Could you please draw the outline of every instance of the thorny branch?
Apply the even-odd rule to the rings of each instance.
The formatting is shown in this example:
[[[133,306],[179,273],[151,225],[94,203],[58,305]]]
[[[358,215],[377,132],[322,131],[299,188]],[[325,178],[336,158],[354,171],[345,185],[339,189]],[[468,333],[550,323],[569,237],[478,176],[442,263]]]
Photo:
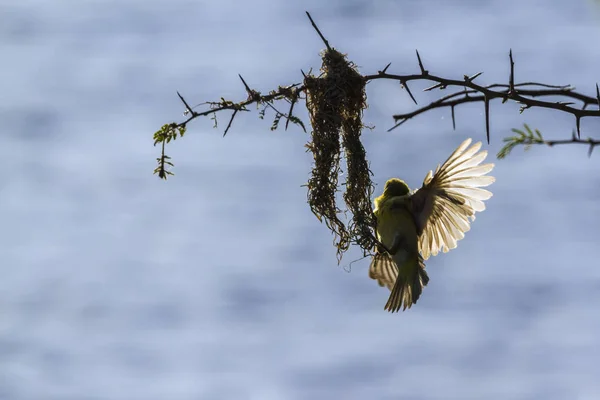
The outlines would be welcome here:
[[[167,170],[167,165],[173,167],[172,163],[168,161],[170,157],[165,154],[165,143],[176,140],[177,136],[183,137],[186,131],[188,123],[200,117],[211,115],[216,129],[217,125],[217,113],[222,111],[229,110],[233,111],[223,135],[226,136],[238,112],[242,111],[248,112],[247,106],[254,104],[265,107],[260,111],[261,119],[264,115],[267,107],[273,109],[276,113],[274,122],[271,129],[275,130],[282,116],[286,119],[286,131],[290,121],[302,127],[306,131],[303,122],[292,114],[295,103],[300,99],[300,95],[305,91],[305,87],[298,83],[286,86],[281,86],[265,95],[250,88],[241,75],[239,75],[248,95],[247,99],[239,102],[228,101],[223,98],[218,101],[206,102],[198,105],[208,105],[209,109],[201,112],[195,111],[178,91],[177,95],[185,106],[184,116],[190,115],[186,120],[176,123],[165,124],[153,136],[155,147],[158,143],[162,143],[161,150],[161,156],[157,158],[158,166],[154,171],[161,179],[166,179],[168,175],[174,175],[171,171]],[[290,103],[290,109],[288,113],[282,113],[273,106],[274,101],[284,100]]]
[[[308,12],[308,19],[326,47],[322,54],[321,73],[317,76],[302,71],[303,82],[279,87],[264,95],[250,87],[239,74],[247,95],[246,99],[236,102],[224,99],[202,103],[192,107],[178,91],[177,95],[183,104],[185,121],[163,125],[154,135],[154,145],[161,144],[161,155],[154,173],[164,180],[173,173],[167,169],[174,166],[165,152],[166,144],[185,134],[188,124],[199,117],[210,116],[217,128],[217,112],[232,111],[223,135],[227,134],[239,112],[247,112],[250,105],[257,104],[261,120],[268,109],[276,113],[270,130],[276,130],[282,117],[286,120],[285,129],[292,123],[298,125],[306,132],[305,123],[293,114],[296,103],[303,99],[311,119],[311,141],[305,146],[313,153],[315,160],[311,178],[308,183],[308,203],[319,220],[323,220],[335,235],[339,260],[351,242],[357,244],[368,254],[377,242],[373,235],[374,222],[371,206],[372,183],[368,160],[360,139],[362,128],[362,113],[366,105],[365,85],[374,80],[383,79],[398,81],[414,103],[419,104],[409,87],[409,82],[428,81],[435,83],[423,91],[453,87],[460,89],[413,111],[394,115],[395,124],[390,131],[419,115],[438,108],[450,108],[453,128],[456,129],[455,108],[461,104],[484,102],[486,137],[490,142],[490,102],[498,98],[504,103],[510,100],[520,104],[520,112],[536,107],[564,112],[574,116],[576,128],[570,140],[545,140],[538,130],[533,131],[525,124],[525,130],[512,129],[517,135],[504,139],[505,145],[498,154],[498,158],[505,158],[515,146],[522,145],[527,149],[534,144],[544,144],[550,146],[575,143],[589,145],[589,156],[595,147],[600,145],[600,140],[581,139],[580,121],[585,117],[600,117],[600,90],[597,83],[595,97],[576,92],[573,86],[528,82],[516,83],[514,55],[509,51],[510,72],[507,84],[480,85],[474,82],[483,72],[457,79],[436,76],[425,68],[421,55],[416,51],[419,73],[404,75],[388,73],[391,62],[375,74],[362,76],[353,63],[331,46]],[[345,225],[337,216],[341,211],[336,204],[335,195],[338,190],[339,162],[342,157],[347,160],[348,178],[344,200],[352,215],[351,221]],[[286,102],[290,108],[286,114],[274,105],[279,102]],[[195,111],[197,106],[208,106],[205,111]],[[545,100],[552,96],[560,97],[561,101]],[[594,104],[598,110],[587,109]]]
[[[558,144],[585,144],[589,146],[588,155],[590,156],[598,142],[592,138],[581,139],[580,121],[584,117],[600,117],[600,89],[596,83],[596,97],[590,96],[576,92],[574,87],[567,85],[555,85],[533,82],[526,82],[515,84],[515,64],[511,49],[509,53],[510,71],[508,84],[494,84],[482,86],[472,82],[483,73],[480,72],[472,76],[463,75],[464,81],[449,79],[431,75],[424,67],[421,57],[417,51],[417,58],[421,74],[400,76],[387,74],[388,65],[375,76],[366,76],[365,79],[378,79],[385,78],[397,80],[407,91],[412,100],[416,102],[414,97],[407,86],[407,82],[413,80],[428,80],[437,82],[436,84],[423,90],[428,91],[438,88],[443,90],[450,86],[461,86],[462,90],[454,92],[411,112],[393,115],[396,124],[387,131],[393,130],[412,118],[433,109],[450,107],[453,129],[456,129],[455,107],[461,104],[476,102],[483,102],[485,109],[486,136],[489,144],[490,136],[490,127],[489,104],[490,100],[500,98],[504,104],[509,99],[521,104],[520,113],[530,108],[534,107],[554,109],[572,114],[575,118],[576,127],[571,140],[544,140],[537,129],[536,133],[540,136],[531,137],[529,127],[525,125],[528,135],[517,129],[512,130],[520,136],[505,138],[506,145],[498,154],[498,158],[504,158],[515,146],[524,145],[527,149],[534,144],[544,144],[551,146]],[[561,96],[566,99],[580,101],[580,108],[574,107],[575,101],[544,101],[536,99],[545,96]],[[598,110],[588,110],[589,105],[597,105]]]
[[[600,117],[600,95],[596,84],[596,98],[576,92],[574,87],[567,85],[550,85],[542,83],[530,82],[515,84],[514,59],[513,61],[512,49],[509,53],[510,67],[509,83],[484,86],[475,83],[474,80],[482,74],[482,71],[472,76],[464,75],[463,80],[451,79],[430,74],[424,67],[422,60],[418,52],[416,52],[421,74],[402,75],[388,74],[386,71],[389,66],[376,74],[364,76],[367,81],[378,79],[397,80],[406,89],[412,100],[416,102],[413,95],[408,89],[407,83],[411,81],[426,80],[438,83],[423,90],[445,89],[452,86],[464,89],[443,97],[425,106],[408,113],[393,115],[396,124],[387,131],[393,130],[412,118],[433,109],[447,107],[451,109],[453,128],[456,126],[454,108],[458,105],[473,102],[483,102],[486,113],[486,133],[488,144],[490,139],[490,127],[489,102],[494,99],[501,99],[503,103],[510,100],[521,104],[520,112],[533,107],[552,109],[572,114],[575,118],[578,138],[580,135],[580,120],[584,117]],[[547,101],[535,99],[543,96],[562,96],[569,99],[577,100],[582,103],[580,108],[574,107],[572,101]],[[599,110],[588,110],[587,107],[592,104],[598,105]]]
[[[600,117],[600,91],[597,83],[595,97],[576,92],[574,87],[567,85],[554,85],[536,82],[514,83],[514,61],[511,49],[509,56],[511,69],[508,84],[494,84],[483,86],[474,82],[483,72],[470,76],[464,75],[463,80],[453,79],[430,74],[425,68],[419,52],[416,51],[420,74],[399,75],[386,73],[391,63],[376,74],[362,76],[366,82],[378,79],[398,80],[415,104],[418,103],[407,82],[424,80],[438,82],[423,91],[442,90],[452,86],[464,88],[410,112],[393,115],[396,124],[387,131],[390,131],[399,127],[409,120],[430,110],[441,108],[450,108],[453,127],[456,130],[455,108],[461,104],[483,102],[486,110],[486,137],[489,144],[490,137],[490,125],[489,102],[494,99],[501,99],[502,103],[512,100],[520,104],[520,113],[533,107],[553,109],[571,114],[575,117],[577,137],[581,138],[580,121],[582,117]],[[304,85],[298,83],[287,86],[282,86],[266,95],[250,88],[239,74],[248,95],[247,99],[238,103],[222,99],[216,102],[206,102],[198,105],[208,105],[209,109],[198,113],[190,106],[179,92],[176,92],[185,107],[184,115],[190,116],[182,122],[164,125],[154,136],[155,144],[163,143],[161,157],[157,159],[159,165],[154,172],[164,179],[173,173],[165,169],[165,165],[170,165],[164,153],[164,143],[177,138],[177,132],[185,132],[188,123],[199,117],[211,115],[216,127],[216,113],[227,110],[233,111],[223,135],[228,133],[234,119],[239,111],[248,111],[247,106],[254,104],[262,104],[276,111],[276,122],[282,117],[286,119],[285,129],[287,130],[290,121],[301,126],[306,131],[303,122],[292,114],[294,107],[306,89]],[[276,109],[272,103],[284,99],[290,104],[289,113],[283,113]],[[550,96],[560,96],[573,101],[545,101],[536,99]],[[311,22],[328,49],[329,44],[311,18]],[[579,108],[573,106],[575,100],[581,103]],[[596,105],[598,110],[587,109],[591,105]],[[265,116],[263,110],[260,115]],[[570,139],[567,143],[574,143]],[[276,129],[275,125],[271,128]]]

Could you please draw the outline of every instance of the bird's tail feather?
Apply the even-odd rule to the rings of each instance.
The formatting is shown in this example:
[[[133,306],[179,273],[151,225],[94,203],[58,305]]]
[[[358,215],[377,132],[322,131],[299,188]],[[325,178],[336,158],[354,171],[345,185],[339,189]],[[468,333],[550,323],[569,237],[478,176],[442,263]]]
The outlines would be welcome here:
[[[402,307],[403,311],[415,304],[419,298],[423,289],[429,283],[429,278],[425,268],[424,260],[419,254],[417,260],[414,261],[418,263],[418,265],[415,272],[404,277],[403,274],[398,274],[396,281],[392,289],[388,300],[385,306],[385,310],[392,312],[398,312]]]

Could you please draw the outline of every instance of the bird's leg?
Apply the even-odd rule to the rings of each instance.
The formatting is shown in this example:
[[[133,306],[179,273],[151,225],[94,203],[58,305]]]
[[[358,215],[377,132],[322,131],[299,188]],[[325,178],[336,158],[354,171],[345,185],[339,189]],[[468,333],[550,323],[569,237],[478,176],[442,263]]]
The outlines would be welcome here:
[[[377,252],[380,253],[387,253],[392,256],[396,254],[404,242],[404,238],[398,233],[397,232],[395,237],[394,235],[394,240],[392,243],[392,247],[389,248],[378,240],[377,243]]]
[[[396,233],[396,234],[392,243],[392,245],[389,249],[388,252],[390,255],[394,255],[399,251],[403,244],[404,240],[404,238],[399,234],[401,233]]]
[[[389,249],[380,241],[378,237],[375,237],[375,248],[376,252],[380,254],[383,253],[389,253]]]
[[[378,240],[377,241],[377,251],[378,253],[382,253],[386,252],[391,255],[395,255],[402,246],[404,242],[404,238],[398,233],[397,232],[392,243],[392,246],[389,248],[383,244],[383,243]]]

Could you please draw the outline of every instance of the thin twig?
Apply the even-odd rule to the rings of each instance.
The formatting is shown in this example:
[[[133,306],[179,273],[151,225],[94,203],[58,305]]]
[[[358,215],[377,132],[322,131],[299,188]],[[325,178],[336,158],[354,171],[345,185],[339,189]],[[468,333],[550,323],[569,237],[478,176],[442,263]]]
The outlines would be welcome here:
[[[533,145],[539,145],[543,144],[551,147],[555,145],[568,144],[584,144],[589,146],[588,157],[591,157],[593,151],[596,146],[600,145],[600,140],[596,140],[591,138],[581,140],[577,135],[577,131],[573,130],[571,140],[545,140],[538,129],[533,130],[526,124],[524,124],[524,129],[511,129],[516,134],[513,136],[504,138],[503,141],[505,144],[500,150],[497,155],[498,159],[502,159],[509,155],[516,146],[524,146],[526,151]]]
[[[328,51],[331,51],[331,48],[328,41],[327,40],[321,32],[312,18],[309,12],[307,11],[306,10],[306,15],[307,15],[313,27],[316,31],[324,43]]]
[[[557,140],[546,140],[534,142],[524,143],[522,145],[544,144],[550,147],[557,145],[576,144],[580,144],[589,146],[588,151],[588,157],[591,157],[593,151],[596,146],[600,146],[600,140],[596,140],[591,138],[583,139],[576,137],[574,131],[574,135],[571,139]]]

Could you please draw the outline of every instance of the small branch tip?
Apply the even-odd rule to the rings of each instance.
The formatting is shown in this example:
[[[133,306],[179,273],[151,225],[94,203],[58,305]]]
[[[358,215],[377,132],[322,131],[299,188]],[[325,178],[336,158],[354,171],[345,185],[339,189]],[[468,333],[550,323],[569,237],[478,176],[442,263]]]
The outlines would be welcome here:
[[[319,29],[308,11],[306,11],[306,15],[307,15],[313,27],[316,31],[324,43],[328,51],[331,51],[332,49],[329,44],[329,43]]]

